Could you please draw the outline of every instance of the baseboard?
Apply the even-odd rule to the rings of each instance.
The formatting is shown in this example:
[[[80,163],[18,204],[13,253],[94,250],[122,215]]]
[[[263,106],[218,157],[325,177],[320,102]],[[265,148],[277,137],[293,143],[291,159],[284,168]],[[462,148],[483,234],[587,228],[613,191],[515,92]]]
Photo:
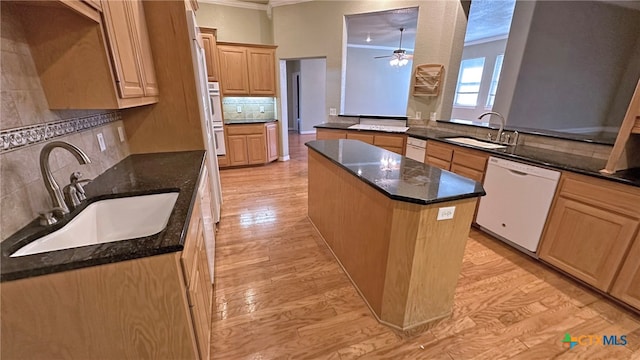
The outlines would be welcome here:
[[[290,160],[290,156],[288,155],[284,156],[282,156],[278,158],[278,161],[288,161]]]
[[[300,131],[299,134],[304,135],[312,134],[316,134],[316,131],[314,130],[310,130],[306,131]]]

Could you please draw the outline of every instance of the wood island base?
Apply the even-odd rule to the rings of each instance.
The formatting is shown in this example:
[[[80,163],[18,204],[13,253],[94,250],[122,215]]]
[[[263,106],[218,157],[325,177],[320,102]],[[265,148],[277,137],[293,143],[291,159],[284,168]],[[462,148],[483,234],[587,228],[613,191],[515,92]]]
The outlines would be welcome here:
[[[311,221],[377,319],[388,326],[404,331],[429,323],[447,316],[451,313],[455,289],[461,269],[464,251],[477,201],[476,197],[424,205],[392,199],[315,151],[309,148],[308,179],[308,214]],[[437,220],[438,210],[444,207],[455,207],[453,219]]]

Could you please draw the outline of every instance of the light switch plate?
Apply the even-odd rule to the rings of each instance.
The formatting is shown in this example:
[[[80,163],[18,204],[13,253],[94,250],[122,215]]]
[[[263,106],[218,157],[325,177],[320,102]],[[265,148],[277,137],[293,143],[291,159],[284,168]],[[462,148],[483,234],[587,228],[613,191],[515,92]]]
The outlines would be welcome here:
[[[98,133],[97,136],[98,141],[99,145],[100,151],[103,152],[106,150],[106,144],[102,133]]]
[[[337,109],[335,108],[330,108],[329,115],[332,116],[336,116],[337,114]]]
[[[265,111],[265,110],[264,106],[260,106],[259,109],[260,113],[264,113]]]
[[[420,111],[416,111],[415,114],[415,119],[421,119],[421,118],[422,115]]]
[[[455,206],[451,206],[453,207],[447,207],[439,208],[438,211],[437,219],[438,221],[442,220],[453,219],[455,210]]]
[[[125,140],[124,130],[122,126],[118,126],[117,128],[120,142],[124,142]]]
[[[236,109],[237,113],[241,113],[242,111],[242,106],[238,105]]]

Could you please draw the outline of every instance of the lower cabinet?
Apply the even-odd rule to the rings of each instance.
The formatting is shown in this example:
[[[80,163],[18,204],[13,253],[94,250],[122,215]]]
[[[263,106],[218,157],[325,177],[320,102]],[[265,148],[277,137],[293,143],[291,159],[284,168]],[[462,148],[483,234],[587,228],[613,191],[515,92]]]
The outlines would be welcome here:
[[[611,182],[571,173],[563,173],[556,198],[553,203],[539,249],[539,255],[542,260],[603,291],[608,292],[631,305],[638,307],[640,296],[640,280],[638,257],[640,244],[637,236],[640,226],[640,189]]]
[[[226,142],[227,144],[226,163],[219,162],[219,166],[238,166],[262,164],[277,160],[278,156],[277,123],[271,122],[272,123],[248,124],[235,124],[225,125]]]
[[[611,291],[611,295],[640,310],[640,232],[626,257],[621,269],[614,283]]]
[[[347,130],[327,129],[322,129],[318,128],[316,131],[316,139],[319,140],[342,139],[348,139],[359,140],[366,143],[377,146],[404,156],[405,153],[406,141],[406,135],[402,134],[393,134],[370,131]]]

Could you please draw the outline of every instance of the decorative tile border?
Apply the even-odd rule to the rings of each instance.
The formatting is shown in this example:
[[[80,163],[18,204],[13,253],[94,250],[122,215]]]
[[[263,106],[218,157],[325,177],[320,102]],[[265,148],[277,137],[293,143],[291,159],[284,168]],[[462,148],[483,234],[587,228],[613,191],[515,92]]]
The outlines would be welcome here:
[[[46,141],[59,137],[68,135],[100,126],[112,122],[120,120],[121,116],[120,112],[116,111],[108,113],[98,114],[83,117],[75,118],[16,128],[0,131],[0,154]]]

